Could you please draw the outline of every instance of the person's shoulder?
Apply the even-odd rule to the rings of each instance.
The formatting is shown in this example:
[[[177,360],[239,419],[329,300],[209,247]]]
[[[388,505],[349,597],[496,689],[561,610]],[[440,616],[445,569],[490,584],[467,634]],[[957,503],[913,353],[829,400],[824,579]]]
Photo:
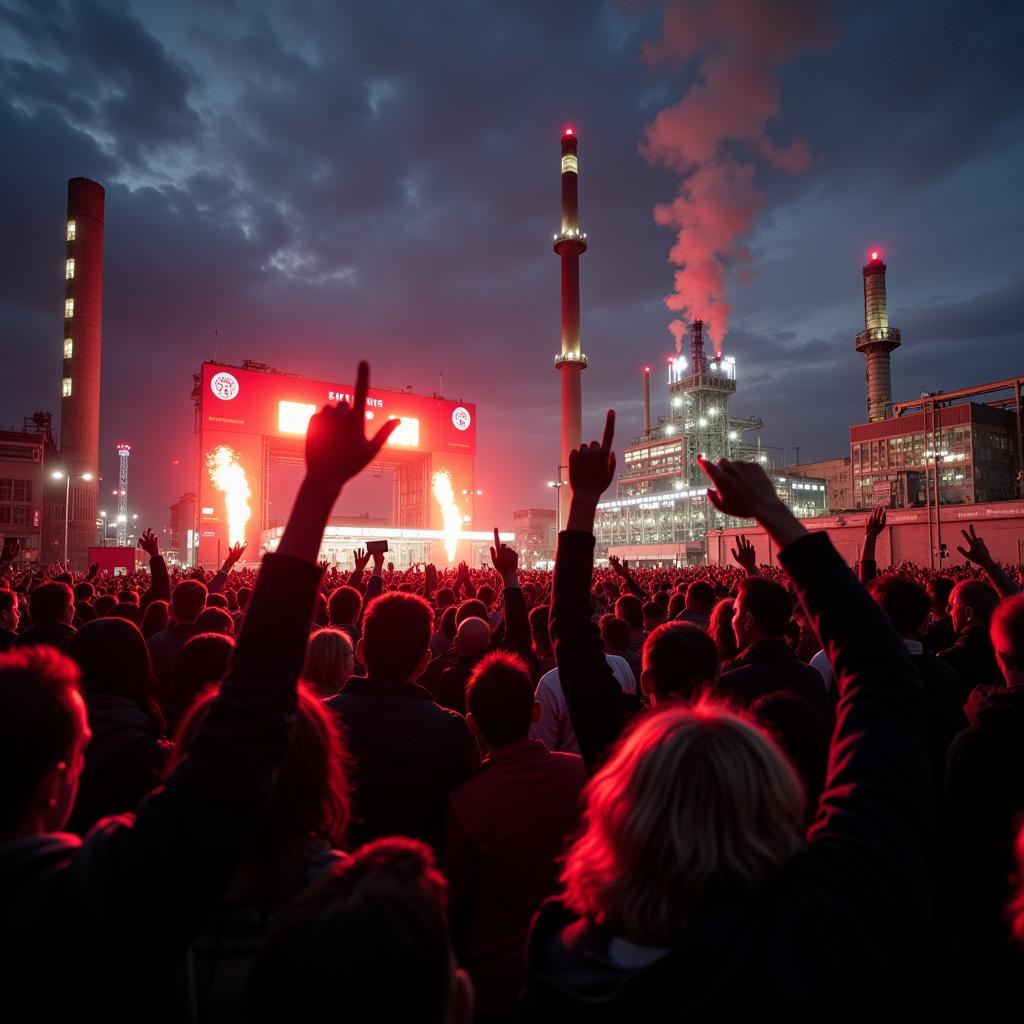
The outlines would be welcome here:
[[[581,756],[574,753],[558,751],[544,751],[545,755],[553,770],[558,772],[571,779],[578,779],[582,785],[586,780],[587,776],[584,762]]]
[[[543,674],[538,682],[536,691],[538,696],[543,692],[555,691],[559,689],[560,681],[558,668],[556,667]]]

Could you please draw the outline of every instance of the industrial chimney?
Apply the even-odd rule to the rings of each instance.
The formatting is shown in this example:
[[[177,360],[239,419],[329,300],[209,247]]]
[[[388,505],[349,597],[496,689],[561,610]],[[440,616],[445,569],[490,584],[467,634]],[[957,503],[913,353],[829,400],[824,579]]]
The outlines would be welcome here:
[[[569,454],[581,444],[582,425],[581,372],[587,365],[587,357],[581,353],[580,335],[579,256],[587,249],[586,234],[580,231],[578,219],[578,174],[577,137],[573,127],[566,127],[561,138],[561,230],[554,237],[554,250],[561,262],[561,351],[554,362],[561,374],[561,413],[562,419],[560,465],[568,466]],[[562,501],[560,529],[565,529],[569,501]]]
[[[864,329],[856,337],[856,351],[866,354],[866,383],[867,417],[869,422],[884,420],[891,415],[892,399],[890,353],[901,345],[900,330],[889,327],[886,292],[886,264],[881,260],[879,251],[871,251],[868,263],[863,268],[864,306]]]
[[[99,430],[105,190],[98,182],[80,177],[69,179],[67,196],[63,356],[59,471],[67,476],[58,489],[61,506],[67,498],[67,559],[73,569],[85,569],[88,546],[95,541],[98,492]]]
[[[650,436],[651,422],[650,391],[650,366],[645,366],[643,370],[643,432],[645,437]]]

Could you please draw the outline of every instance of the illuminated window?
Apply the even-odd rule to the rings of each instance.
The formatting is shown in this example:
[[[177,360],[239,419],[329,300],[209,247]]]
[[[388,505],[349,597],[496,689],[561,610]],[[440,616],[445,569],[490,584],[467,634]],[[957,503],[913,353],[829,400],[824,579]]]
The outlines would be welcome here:
[[[75,241],[76,237],[76,221],[72,219],[67,221],[66,240],[69,241]]]
[[[418,448],[420,444],[420,419],[405,417],[401,417],[401,422],[388,439],[387,446]],[[389,416],[388,419],[395,419],[395,416]]]
[[[304,435],[307,430],[310,418],[316,411],[316,406],[312,404],[300,403],[288,401],[279,401],[278,431],[282,433]]]
[[[74,315],[74,297],[65,299],[65,318],[70,320]]]
[[[64,339],[64,343],[63,354],[65,359],[69,359],[72,358],[73,352],[73,339],[69,337]]]
[[[70,258],[66,260],[66,272],[65,274],[66,280],[72,280],[75,276],[75,259]]]
[[[66,398],[71,396],[72,392],[72,380],[69,376],[62,379],[62,397]]]

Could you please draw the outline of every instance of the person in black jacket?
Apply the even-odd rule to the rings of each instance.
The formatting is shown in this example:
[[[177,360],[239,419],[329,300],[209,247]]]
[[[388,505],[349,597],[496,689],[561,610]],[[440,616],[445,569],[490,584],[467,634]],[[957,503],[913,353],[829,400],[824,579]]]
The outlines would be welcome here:
[[[66,583],[54,581],[42,584],[32,591],[29,598],[29,616],[32,624],[19,638],[19,646],[46,644],[65,651],[75,631],[72,622],[74,615],[73,591]]]
[[[840,695],[825,793],[805,846],[794,841],[802,808],[798,783],[776,747],[748,721],[714,704],[673,704],[647,713],[588,787],[585,830],[565,863],[566,898],[545,904],[535,922],[528,949],[528,977],[520,1011],[523,1021],[554,1021],[901,1020],[908,1019],[927,938],[931,785],[919,678],[899,637],[822,533],[810,535],[781,502],[760,466],[724,461],[704,466],[714,485],[708,497],[723,513],[758,520],[780,550],[779,557],[835,667]],[[563,685],[582,749],[609,737],[611,718],[602,680],[590,669],[590,642],[572,602],[587,589],[589,572],[580,552],[593,552],[592,524],[597,501],[614,476],[611,415],[604,439],[570,455],[571,505],[556,557],[553,632]],[[675,763],[646,756],[661,749],[681,754]]]
[[[327,406],[310,420],[306,440],[306,473],[277,551],[264,559],[232,663],[187,756],[131,818],[110,819],[83,840],[61,833],[73,803],[89,735],[75,664],[50,648],[21,649],[0,656],[0,957],[8,1006],[29,1006],[34,1018],[160,1019],[171,978],[192,938],[221,899],[241,863],[266,806],[276,772],[289,747],[296,704],[296,691],[321,573],[316,563],[323,530],[341,487],[373,459],[399,421],[388,421],[372,440],[364,437],[368,367],[361,363],[352,406]]]
[[[780,691],[793,693],[810,703],[827,722],[832,718],[831,699],[818,671],[801,660],[785,637],[792,615],[792,600],[784,587],[761,576],[748,576],[740,582],[734,604],[733,625],[739,653],[720,679],[718,690],[720,695],[742,707],[748,707],[759,698]]]
[[[999,601],[999,595],[993,587],[984,581],[974,579],[962,581],[955,586],[951,594],[949,608],[957,638],[956,643],[938,656],[956,671],[961,681],[959,696],[963,705],[972,691],[976,686],[1000,686],[1002,677],[989,634],[990,621]]]
[[[955,738],[949,752],[940,834],[943,858],[940,912],[951,969],[945,973],[956,980],[954,1002],[980,1019],[998,1020],[1020,1011],[1020,995],[1024,988],[1024,956],[1011,942],[1005,910],[1011,891],[1014,834],[1024,812],[1024,594],[1005,600],[991,619],[991,639],[1005,684],[974,689],[965,709],[970,726]]]
[[[401,834],[421,839],[440,850],[448,795],[478,769],[480,758],[478,746],[462,715],[436,705],[429,692],[416,682],[428,662],[433,610],[421,596],[395,591],[375,599],[364,619],[362,636],[357,645],[357,657],[367,667],[367,678],[351,677],[341,692],[327,702],[329,707],[339,715],[353,760],[354,808],[349,834],[353,846],[382,836]]]
[[[133,811],[141,799],[160,784],[170,751],[165,720],[156,699],[157,686],[148,649],[139,628],[123,618],[109,617],[85,624],[72,638],[66,653],[78,664],[91,735],[74,809],[67,825],[70,831],[83,835],[102,817]]]

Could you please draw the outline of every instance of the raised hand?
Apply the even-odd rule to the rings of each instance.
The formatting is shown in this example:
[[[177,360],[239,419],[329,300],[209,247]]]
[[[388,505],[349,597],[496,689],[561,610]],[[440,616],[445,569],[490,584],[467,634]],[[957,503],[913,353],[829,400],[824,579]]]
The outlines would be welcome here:
[[[383,424],[372,438],[367,438],[365,432],[366,401],[369,383],[369,366],[363,360],[359,365],[352,406],[345,402],[325,406],[310,419],[306,437],[305,454],[308,479],[330,492],[337,493],[346,482],[354,477],[371,462],[400,423],[400,419],[392,419]]]
[[[721,459],[714,463],[702,457],[698,457],[699,464],[714,486],[708,490],[708,498],[717,509],[726,514],[743,518],[754,518],[764,527],[780,547],[784,547],[806,534],[806,530],[779,498],[770,479],[759,464]]]
[[[160,553],[158,539],[151,529],[147,529],[138,537],[138,546],[144,550],[151,558],[159,557]]]
[[[329,567],[329,561],[325,558],[319,561],[319,566],[322,570],[327,571]]]
[[[725,514],[743,518],[758,518],[762,511],[781,503],[772,483],[761,466],[755,463],[730,460],[723,458],[713,463],[702,457],[698,457],[699,464],[714,486],[708,493],[708,497],[714,506]]]
[[[247,542],[243,541],[237,543],[229,548],[224,565],[225,570],[229,570],[233,566],[239,561],[247,547]]]
[[[357,548],[352,551],[356,571],[364,571],[370,560],[370,556],[364,548]]]
[[[99,562],[92,562],[89,567],[86,578],[88,580],[92,580],[98,575],[99,569]]]
[[[569,477],[572,499],[591,501],[595,504],[614,479],[616,462],[612,447],[614,435],[615,415],[614,410],[608,410],[602,442],[594,441],[570,453],[569,458]]]
[[[496,571],[505,579],[516,574],[518,566],[518,553],[513,549],[500,541],[498,528],[494,527],[494,546],[490,548],[491,561]]]
[[[732,558],[749,574],[755,574],[757,570],[756,567],[756,553],[753,543],[748,541],[744,535],[738,535],[736,547],[731,550]]]
[[[865,524],[865,539],[870,540],[876,540],[883,530],[886,524],[886,509],[879,507],[872,510]]]
[[[623,566],[621,560],[616,556],[610,555],[608,560],[610,566],[618,576],[625,578],[626,574],[626,571]]]
[[[374,552],[372,556],[374,567],[373,571],[375,575],[380,575],[382,572],[384,561],[384,552]]]
[[[994,562],[983,539],[977,536],[974,525],[972,523],[967,530],[960,530],[968,547],[957,546],[957,551],[966,559],[984,569],[991,567]]]
[[[394,562],[389,560],[388,565],[388,573],[393,574],[395,570]]]

